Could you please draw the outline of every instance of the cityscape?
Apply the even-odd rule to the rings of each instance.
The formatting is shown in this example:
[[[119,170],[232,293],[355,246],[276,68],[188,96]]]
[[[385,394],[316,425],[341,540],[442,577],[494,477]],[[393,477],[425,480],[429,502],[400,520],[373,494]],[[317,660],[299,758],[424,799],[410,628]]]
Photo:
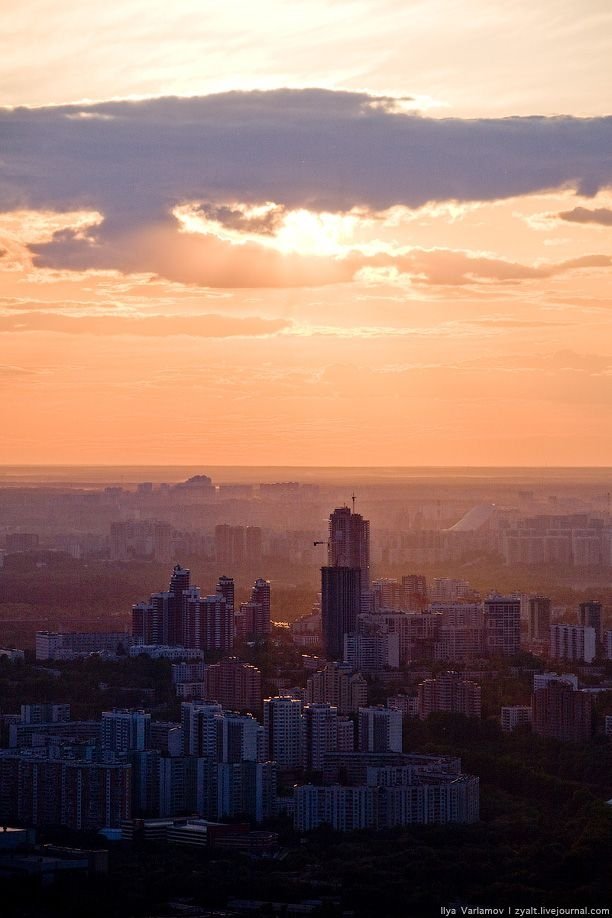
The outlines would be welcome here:
[[[0,654],[0,875],[20,895],[29,876],[32,908],[41,909],[50,889],[93,884],[102,913],[130,914],[136,903],[126,890],[113,906],[98,886],[106,876],[123,888],[122,862],[147,871],[161,854],[174,865],[174,892],[159,865],[160,888],[139,892],[142,907],[173,914],[188,902],[193,915],[290,914],[368,915],[377,896],[390,914],[427,914],[436,903],[492,901],[475,876],[449,880],[443,899],[414,880],[396,904],[371,876],[360,903],[349,884],[325,870],[321,857],[344,836],[368,858],[368,839],[413,845],[436,841],[452,860],[461,846],[482,845],[481,825],[498,846],[519,814],[552,847],[562,824],[583,825],[583,850],[572,844],[533,876],[518,900],[515,876],[497,863],[498,879],[518,903],[558,901],[562,864],[588,856],[590,871],[580,888],[563,889],[572,901],[606,902],[610,873],[595,866],[606,863],[612,745],[612,597],[607,570],[612,559],[612,525],[604,478],[585,485],[579,473],[526,482],[522,474],[458,481],[445,473],[422,480],[407,475],[392,483],[365,477],[342,503],[343,487],[333,480],[219,484],[202,472],[181,481],[109,484],[7,482],[0,492],[5,527],[0,572],[3,645]],[[194,887],[181,872],[197,864],[221,883],[216,893],[200,888],[187,900],[180,891]],[[229,869],[249,862],[249,876],[228,887],[214,867],[218,861]],[[518,563],[512,544],[521,538],[528,547]],[[309,879],[298,881],[291,865],[298,860]],[[505,588],[484,587],[495,576]],[[280,891],[286,879],[294,896]]]

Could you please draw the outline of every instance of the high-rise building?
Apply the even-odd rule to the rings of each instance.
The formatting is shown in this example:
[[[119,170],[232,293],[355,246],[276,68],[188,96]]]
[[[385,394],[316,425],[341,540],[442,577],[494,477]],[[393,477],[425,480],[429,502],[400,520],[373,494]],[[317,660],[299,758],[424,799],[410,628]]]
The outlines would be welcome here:
[[[501,706],[500,722],[502,731],[507,733],[512,732],[518,727],[530,724],[532,719],[532,710],[531,706],[517,705]]]
[[[303,710],[305,722],[306,767],[315,771],[322,771],[324,763],[324,756],[327,752],[338,751],[338,711],[336,707],[325,703],[306,704]]]
[[[427,604],[428,598],[427,583],[425,575],[410,574],[402,577],[402,608],[413,611],[419,611],[424,609]]]
[[[321,602],[323,642],[326,655],[335,660],[342,658],[344,647],[344,635],[356,632],[357,617],[360,611],[361,599],[361,571],[360,567],[335,566],[321,567],[322,579],[322,597]]]
[[[277,764],[273,762],[242,761],[234,763],[225,763],[218,765],[215,771],[215,780],[213,785],[215,793],[215,808],[209,815],[217,819],[225,819],[239,816],[249,818],[258,823],[271,818],[276,814]]]
[[[291,768],[303,767],[305,762],[305,722],[302,710],[302,701],[289,696],[275,696],[264,700],[263,706],[264,710],[265,751],[266,759],[277,762],[280,767]]]
[[[339,716],[337,720],[337,751],[343,753],[353,753],[355,748],[355,726],[353,720],[344,716]]]
[[[241,603],[239,610],[235,615],[235,634],[237,643],[246,641],[258,643],[267,639],[271,630],[270,582],[258,577],[252,588],[250,601],[246,603]]]
[[[134,751],[144,751],[151,748],[151,714],[140,710],[115,710],[102,712],[102,747],[118,754],[124,754]]]
[[[227,524],[220,524],[215,527],[215,557],[217,562],[232,564],[234,561],[232,553],[232,527]]]
[[[479,778],[469,775],[449,775],[437,770],[435,757],[428,774],[417,774],[411,766],[369,768],[368,783],[356,786],[299,784],[294,790],[294,825],[297,831],[310,831],[325,823],[337,831],[351,831],[359,829],[382,830],[402,825],[438,823],[473,823],[479,820]]]
[[[169,587],[169,592],[171,599],[169,609],[168,634],[168,640],[163,642],[170,644],[180,644],[183,636],[183,621],[184,595],[190,587],[190,570],[183,568],[180,564],[176,564],[173,569]]]
[[[215,717],[216,739],[217,744],[215,760],[221,763],[238,763],[246,761],[262,762],[264,752],[264,729],[251,714],[242,715],[234,712],[225,712]]]
[[[520,598],[493,595],[484,602],[485,618],[485,631],[487,651],[491,656],[513,656],[520,652],[520,631],[521,603]]]
[[[374,609],[402,609],[403,589],[397,578],[379,578],[371,582],[371,591],[374,601]]]
[[[215,555],[217,562],[235,565],[242,565],[247,558],[246,539],[245,527],[240,526],[233,526],[226,524],[220,524],[215,527]],[[253,547],[257,536],[251,536],[251,547]]]
[[[468,581],[452,578],[440,577],[433,579],[430,591],[430,600],[434,603],[451,603],[456,602],[468,596],[471,592],[471,587]]]
[[[550,658],[555,659],[563,659],[573,661],[582,661],[588,663],[592,662],[596,653],[596,632],[593,627],[580,625],[556,624],[550,626]]]
[[[201,660],[194,662],[185,662],[175,663],[171,665],[172,681],[174,684],[178,684],[202,681],[206,670],[206,664]]]
[[[209,596],[202,597],[198,588],[193,587],[183,593],[183,645],[188,648],[198,648],[204,651],[232,651],[234,639],[234,617],[233,610],[227,608],[227,604],[223,595],[218,592]]]
[[[399,651],[400,643],[399,633],[381,629],[369,634],[356,633],[344,635],[344,661],[352,670],[367,673],[373,673],[388,669],[399,669],[400,661]]]
[[[322,599],[321,603],[323,643],[327,656],[338,659],[342,656],[344,647],[344,635],[355,632],[357,615],[366,606],[371,609],[375,594],[370,593],[370,565],[369,522],[360,515],[354,513],[346,506],[333,511],[329,518],[328,566],[322,568]]]
[[[355,514],[347,507],[343,507],[334,510],[330,516],[329,521],[328,566],[333,567],[358,568],[361,572],[361,590],[366,591],[370,589],[370,538],[369,521],[364,519],[360,514]]]
[[[256,637],[264,637],[270,633],[271,627],[271,607],[270,582],[262,578],[257,578],[253,585],[251,595],[251,602],[261,605],[261,613],[257,620],[255,634]]]
[[[256,624],[261,614],[261,607],[256,603],[250,602],[240,603],[239,609],[235,612],[234,619],[234,629],[235,643],[238,645],[245,642],[253,641],[256,630]]]
[[[446,712],[459,713],[469,717],[481,717],[481,688],[477,683],[464,679],[460,673],[454,672],[439,673],[436,678],[424,680],[418,687],[418,710],[420,719],[425,719],[431,714],[437,712]]]
[[[130,524],[126,521],[118,521],[110,523],[110,559],[114,561],[125,561],[129,559],[128,547]]]
[[[307,679],[306,690],[306,699],[308,704],[319,703],[327,703],[337,708],[340,715],[346,715],[358,712],[359,708],[367,706],[367,682],[361,674],[352,672],[350,667],[338,662],[330,662],[321,670],[315,673]]]
[[[247,562],[258,563],[262,560],[262,531],[260,527],[248,526],[245,533],[245,553]]]
[[[225,600],[227,609],[233,614],[235,610],[235,591],[234,578],[223,575],[219,577],[217,584],[216,592],[223,596]]]
[[[71,718],[71,713],[70,704],[59,704],[45,703],[39,704],[32,703],[21,705],[21,724],[45,724],[63,722],[68,722]]]
[[[193,703],[183,702],[181,706],[181,718],[183,745],[184,754],[188,756],[208,756],[214,760],[216,753],[216,728],[215,717],[223,714],[222,705],[215,703]]]
[[[132,766],[132,811],[134,817],[151,817],[159,814],[159,777],[161,752],[157,747],[144,751],[131,753],[129,758]]]
[[[592,627],[595,631],[595,653],[597,657],[603,656],[603,612],[601,602],[592,600],[579,604],[578,615],[579,624],[586,627]]]
[[[191,650],[231,652],[234,640],[233,579],[225,577],[220,578],[216,594],[202,597],[199,587],[190,586],[190,571],[177,564],[173,569],[168,591],[151,594],[149,601],[136,604],[132,607],[132,637],[140,645],[164,645],[170,647],[184,647]]]
[[[18,553],[36,550],[39,546],[39,535],[35,533],[19,532],[7,533],[5,539],[6,549],[7,553]]]
[[[58,756],[56,751],[38,749],[0,753],[0,817],[5,824],[16,820],[22,824],[35,827],[48,825],[59,826],[77,831],[96,831],[102,828],[118,828],[122,821],[131,817],[131,765],[114,761],[94,761]]]
[[[236,658],[229,658],[209,666],[206,671],[204,679],[205,683],[206,697],[219,703],[225,710],[260,712],[262,707],[262,679],[260,670],[251,664],[244,663]]]
[[[148,602],[142,602],[132,606],[132,635],[139,643],[150,644],[181,645],[184,626],[183,616],[184,604],[184,595],[189,591],[190,581],[190,571],[177,564],[173,569],[168,591],[152,594]]]
[[[389,752],[402,752],[402,712],[381,706],[359,708],[358,719],[358,747],[360,752],[380,753]]]
[[[592,732],[592,697],[590,693],[576,690],[569,683],[562,681],[551,681],[546,687],[536,690],[532,697],[532,710],[533,732],[539,735],[569,742],[584,742],[590,739]]]
[[[484,613],[480,604],[472,603],[431,604],[430,612],[438,616],[435,631],[435,638],[433,646],[435,660],[462,661],[470,661],[485,655]]]
[[[551,612],[551,602],[550,598],[542,596],[533,596],[529,599],[528,622],[528,638],[530,643],[537,642],[548,643],[550,636]]]
[[[153,556],[156,561],[163,562],[169,562],[172,560],[173,548],[172,540],[173,536],[173,527],[168,522],[155,521],[153,528]]]
[[[214,780],[216,769],[210,758],[203,756],[191,755],[187,756],[169,757],[161,756],[158,762],[158,816],[167,817],[190,812],[194,812],[214,817],[216,798]]]
[[[418,714],[418,696],[400,693],[396,695],[387,697],[386,703],[388,708],[400,711],[403,717],[417,718]]]

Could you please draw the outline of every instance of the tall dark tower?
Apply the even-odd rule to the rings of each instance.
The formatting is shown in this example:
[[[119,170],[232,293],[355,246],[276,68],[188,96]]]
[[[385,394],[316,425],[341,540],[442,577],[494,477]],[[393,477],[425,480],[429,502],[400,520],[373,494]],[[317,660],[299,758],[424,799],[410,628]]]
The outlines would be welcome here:
[[[347,506],[333,510],[329,520],[328,563],[329,567],[338,567],[359,568],[361,572],[361,591],[367,591],[370,587],[370,542],[369,521],[364,519],[361,515],[353,512]]]
[[[322,581],[322,596],[321,607],[323,640],[326,656],[332,659],[342,659],[344,648],[344,635],[355,631],[361,603],[361,571],[360,567],[336,566],[321,567]]]
[[[184,602],[183,595],[190,587],[190,570],[184,568],[177,563],[173,568],[169,588],[167,636],[167,643],[171,645],[178,645],[182,643],[184,627]]]
[[[271,610],[270,587],[270,582],[259,577],[254,583],[251,594],[251,603],[259,604],[261,607],[261,612],[257,617],[256,629],[260,638],[269,634],[271,630]]]

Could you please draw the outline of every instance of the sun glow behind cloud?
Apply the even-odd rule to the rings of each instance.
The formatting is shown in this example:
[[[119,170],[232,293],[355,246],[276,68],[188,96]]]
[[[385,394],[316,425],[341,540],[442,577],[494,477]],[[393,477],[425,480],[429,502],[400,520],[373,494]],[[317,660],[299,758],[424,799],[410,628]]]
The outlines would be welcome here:
[[[302,208],[286,209],[273,202],[251,205],[239,202],[229,202],[224,206],[224,210],[240,218],[240,228],[207,216],[198,204],[184,204],[174,208],[173,213],[184,232],[211,235],[232,245],[244,245],[249,241],[285,254],[298,253],[302,255],[327,256],[331,257],[345,255],[356,246],[357,229],[372,225],[372,221],[356,210],[346,213],[316,212]]]

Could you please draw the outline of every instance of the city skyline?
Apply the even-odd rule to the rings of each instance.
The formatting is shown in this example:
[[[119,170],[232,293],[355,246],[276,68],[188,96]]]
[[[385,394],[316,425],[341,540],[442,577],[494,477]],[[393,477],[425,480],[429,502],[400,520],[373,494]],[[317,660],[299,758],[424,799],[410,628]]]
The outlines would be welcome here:
[[[610,311],[612,172],[606,155],[612,136],[608,95],[612,14],[604,2],[520,2],[502,10],[480,1],[281,3],[219,5],[182,0],[167,11],[115,0],[87,13],[76,3],[32,0],[6,12],[0,86],[0,329],[5,463],[32,464],[389,465],[612,465]]]
[[[135,915],[134,901],[160,903],[170,890],[199,915],[250,913],[262,903],[275,915],[325,907],[331,914],[365,916],[438,914],[444,901],[523,901],[517,875],[530,875],[529,895],[541,901],[609,902],[609,810],[612,713],[611,527],[603,516],[590,516],[602,499],[601,487],[561,486],[557,493],[502,478],[452,486],[440,500],[427,478],[420,486],[377,484],[365,489],[364,517],[335,498],[336,486],[291,481],[227,486],[201,474],[173,485],[141,481],[135,486],[2,488],[0,691],[0,815],[3,825],[0,872],[11,886],[20,915],[63,914],[68,896],[92,904],[95,914]],[[514,495],[525,516],[509,503],[472,503],[482,486]],[[311,881],[312,870],[325,867],[333,884],[333,900]],[[586,847],[587,883],[576,886],[576,851]],[[147,889],[134,893],[134,858],[147,873]],[[358,867],[366,886],[356,886],[355,863],[367,864],[378,849],[380,870]],[[218,862],[229,879],[224,887],[209,881]],[[319,524],[323,506],[329,510],[327,540]],[[433,863],[424,869],[420,845]]]

